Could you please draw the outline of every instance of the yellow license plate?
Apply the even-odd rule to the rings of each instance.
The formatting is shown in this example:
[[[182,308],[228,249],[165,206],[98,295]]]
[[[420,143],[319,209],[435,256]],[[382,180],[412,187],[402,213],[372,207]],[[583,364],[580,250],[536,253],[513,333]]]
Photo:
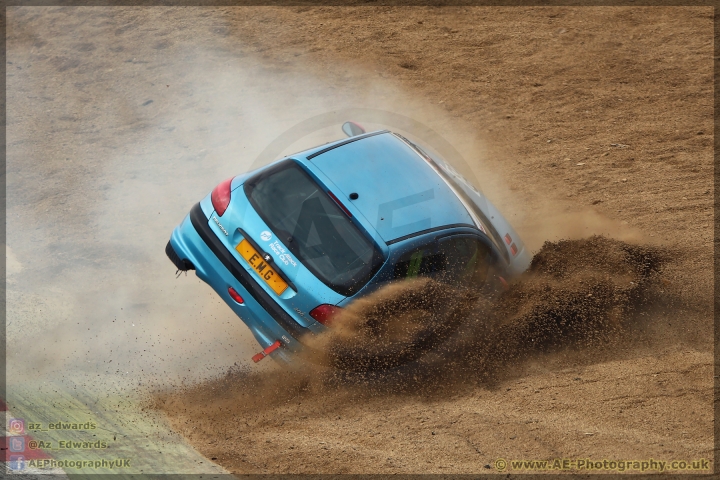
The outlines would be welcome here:
[[[278,296],[284,292],[288,285],[268,264],[245,238],[236,246],[236,249],[245,260],[253,267],[256,272],[270,287]]]

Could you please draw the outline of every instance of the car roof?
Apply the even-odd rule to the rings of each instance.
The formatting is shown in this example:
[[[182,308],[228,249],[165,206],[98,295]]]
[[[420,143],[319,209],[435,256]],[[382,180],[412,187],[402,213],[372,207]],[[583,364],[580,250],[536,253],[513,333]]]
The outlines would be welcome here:
[[[329,179],[328,187],[343,203],[351,203],[364,217],[386,243],[421,231],[459,224],[473,225],[472,218],[454,192],[426,161],[404,142],[388,131],[378,131],[315,148],[294,156],[305,160]],[[358,199],[350,199],[350,193],[357,193]]]

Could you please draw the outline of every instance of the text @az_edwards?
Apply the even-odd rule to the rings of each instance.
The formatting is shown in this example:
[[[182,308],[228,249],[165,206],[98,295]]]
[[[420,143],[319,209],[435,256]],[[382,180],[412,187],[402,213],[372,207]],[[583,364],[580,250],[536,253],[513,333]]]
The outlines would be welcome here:
[[[63,422],[59,421],[57,422],[51,422],[46,424],[38,423],[28,423],[27,431],[39,431],[62,430],[68,430],[89,431],[97,429],[97,426],[95,422],[90,421],[82,423],[74,422]]]
[[[103,440],[89,441],[60,440],[56,442],[39,440],[41,441],[32,440],[27,443],[30,450],[40,449],[44,450],[63,449],[67,450],[74,449],[85,450],[100,449],[105,449],[109,448],[108,442]]]

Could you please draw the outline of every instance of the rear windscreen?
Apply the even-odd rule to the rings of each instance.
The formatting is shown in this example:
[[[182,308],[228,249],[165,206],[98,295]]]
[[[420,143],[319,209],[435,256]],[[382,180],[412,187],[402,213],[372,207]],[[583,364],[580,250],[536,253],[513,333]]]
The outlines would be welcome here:
[[[308,174],[293,161],[289,159],[247,181],[244,190],[250,202],[257,212],[282,243],[317,277],[330,288],[345,296],[352,295],[369,281],[384,261],[382,254],[371,241]]]

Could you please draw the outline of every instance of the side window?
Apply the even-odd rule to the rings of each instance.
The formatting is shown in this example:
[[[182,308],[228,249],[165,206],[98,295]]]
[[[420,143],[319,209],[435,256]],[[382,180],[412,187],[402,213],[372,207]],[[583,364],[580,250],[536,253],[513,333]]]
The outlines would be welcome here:
[[[416,277],[420,275],[434,275],[444,270],[446,261],[444,257],[436,252],[434,244],[429,244],[413,250],[404,254],[395,265],[394,270],[394,279],[407,279]]]
[[[491,252],[489,248],[475,237],[470,235],[455,235],[439,239],[440,240],[413,250],[404,254],[394,266],[394,279],[407,279],[419,276],[428,276],[451,284],[468,285],[481,285],[487,277],[491,262]]]
[[[449,283],[471,285],[475,286],[484,284],[489,271],[491,260],[491,252],[489,248],[475,237],[458,235],[440,239],[438,246],[439,253],[447,260],[444,271],[444,279]]]

